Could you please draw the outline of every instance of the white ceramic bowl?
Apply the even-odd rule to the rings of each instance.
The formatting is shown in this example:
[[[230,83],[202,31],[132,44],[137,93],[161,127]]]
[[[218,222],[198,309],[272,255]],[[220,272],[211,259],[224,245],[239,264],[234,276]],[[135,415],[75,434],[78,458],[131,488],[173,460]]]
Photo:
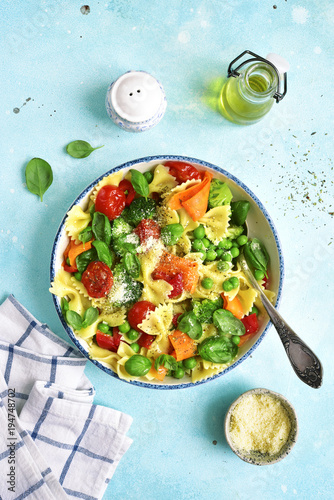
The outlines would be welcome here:
[[[286,398],[280,394],[270,390],[262,388],[257,388],[244,393],[235,400],[228,409],[225,419],[225,437],[230,447],[235,454],[244,461],[256,465],[267,465],[276,463],[284,458],[289,454],[296,442],[298,434],[298,422],[296,413],[294,408]],[[287,412],[290,420],[291,426],[290,432],[287,441],[278,453],[273,455],[267,454],[262,454],[258,452],[247,452],[238,448],[233,441],[230,434],[230,427],[231,417],[237,405],[243,400],[243,399],[253,395],[267,395],[271,396],[280,402]]]
[[[270,289],[276,293],[276,308],[280,301],[284,271],[284,265],[281,247],[276,229],[267,211],[258,198],[251,192],[249,188],[233,175],[219,167],[201,160],[180,156],[168,155],[166,156],[152,156],[134,160],[118,166],[103,174],[92,182],[74,201],[65,214],[56,235],[52,250],[50,270],[50,278],[52,283],[57,272],[61,267],[64,251],[68,243],[68,238],[65,231],[65,223],[66,215],[72,206],[78,204],[85,209],[91,192],[95,185],[105,176],[113,172],[123,169],[125,174],[129,169],[135,169],[143,172],[155,166],[168,160],[176,160],[188,162],[202,170],[209,170],[218,178],[227,182],[233,194],[234,201],[241,199],[250,201],[251,208],[248,214],[247,221],[250,237],[257,237],[266,245],[270,258],[269,272],[270,276]],[[259,345],[269,328],[269,319],[261,325],[257,334],[240,348],[238,355],[234,362],[222,372],[204,381],[194,384],[190,382],[179,382],[176,378],[166,383],[143,381],[132,381],[131,384],[158,389],[177,389],[189,387],[213,380],[230,372],[241,364]],[[114,377],[119,378],[109,367],[98,361],[89,359],[88,347],[86,341],[76,336],[62,316],[59,298],[53,295],[55,307],[64,328],[72,341],[81,352],[85,356],[100,369]]]

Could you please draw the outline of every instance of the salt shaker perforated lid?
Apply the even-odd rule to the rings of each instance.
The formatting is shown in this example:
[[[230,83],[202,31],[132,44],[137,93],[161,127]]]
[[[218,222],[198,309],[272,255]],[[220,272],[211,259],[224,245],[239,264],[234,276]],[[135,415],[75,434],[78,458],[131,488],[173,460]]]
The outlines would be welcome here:
[[[147,130],[158,124],[165,111],[167,103],[164,90],[160,82],[147,72],[141,71],[129,71],[120,77],[109,86],[106,99],[106,106],[108,114],[113,121],[120,127],[126,130],[136,132]]]

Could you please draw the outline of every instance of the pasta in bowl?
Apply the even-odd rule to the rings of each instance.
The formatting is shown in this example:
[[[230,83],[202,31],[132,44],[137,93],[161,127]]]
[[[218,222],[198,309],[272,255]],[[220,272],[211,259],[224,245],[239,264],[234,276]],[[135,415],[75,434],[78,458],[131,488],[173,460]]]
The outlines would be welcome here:
[[[268,328],[268,319],[257,292],[247,280],[238,263],[238,254],[243,251],[254,271],[256,278],[271,301],[277,305],[280,298],[283,275],[283,260],[277,233],[267,211],[253,193],[240,181],[219,167],[197,159],[177,156],[153,156],[129,162],[111,170],[89,185],[78,197],[67,212],[56,235],[51,258],[51,291],[58,315],[68,335],[81,352],[101,369],[113,376],[130,383],[155,389],[172,389],[188,387],[212,380],[228,372],[242,363],[260,343]]]

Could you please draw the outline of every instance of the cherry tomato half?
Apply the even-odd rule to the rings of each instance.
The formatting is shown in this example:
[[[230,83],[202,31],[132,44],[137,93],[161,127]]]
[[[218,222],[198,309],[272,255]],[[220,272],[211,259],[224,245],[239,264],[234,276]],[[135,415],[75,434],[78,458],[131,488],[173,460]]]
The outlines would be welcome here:
[[[121,214],[125,207],[126,203],[126,197],[124,191],[118,187],[113,185],[106,185],[101,188],[98,193],[96,198],[95,205],[95,210],[106,215],[109,220],[113,220],[117,218]]]
[[[246,329],[246,334],[252,334],[256,333],[259,327],[257,316],[255,313],[253,313],[241,319],[241,320],[244,325]]]
[[[137,341],[137,342],[140,347],[144,347],[148,349],[150,348],[152,344],[155,339],[155,337],[154,335],[150,335],[144,332],[139,338]]]
[[[141,333],[145,333],[137,326],[145,319],[149,312],[154,311],[157,307],[149,301],[140,301],[135,304],[131,308],[128,313],[128,321],[131,327],[132,328]]]
[[[99,346],[99,347],[110,350],[110,351],[117,352],[120,343],[121,335],[117,327],[113,327],[113,335],[106,334],[102,332],[99,330],[97,330],[96,337],[96,341]]]
[[[177,182],[181,184],[182,183],[192,179],[201,180],[201,175],[199,171],[193,166],[184,162],[176,161],[165,161],[165,166],[169,168],[169,173],[176,178]]]
[[[146,242],[149,238],[159,239],[161,230],[160,231],[160,227],[158,223],[150,219],[143,219],[139,224],[134,231],[139,237],[140,239],[140,243],[142,244]]]
[[[125,193],[126,197],[126,206],[129,206],[133,200],[135,196],[135,190],[132,185],[131,182],[125,179],[123,179],[119,184],[119,188]]]
[[[173,288],[170,293],[169,292],[168,298],[173,298],[181,294],[184,289],[183,282],[183,278],[182,273],[178,273],[176,274],[171,276],[164,272],[158,271],[153,271],[152,276],[153,280],[163,280],[169,283]]]
[[[87,268],[82,275],[81,281],[85,287],[90,297],[96,298],[100,298],[106,296],[109,292],[113,284],[113,276],[112,272],[108,266],[104,263],[100,261],[94,261],[89,264]]]

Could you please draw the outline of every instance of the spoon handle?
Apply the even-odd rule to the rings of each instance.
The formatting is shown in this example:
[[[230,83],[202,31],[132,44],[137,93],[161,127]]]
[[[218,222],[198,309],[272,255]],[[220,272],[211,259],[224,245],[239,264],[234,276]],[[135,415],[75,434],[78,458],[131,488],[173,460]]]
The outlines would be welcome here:
[[[262,303],[278,333],[294,371],[301,380],[312,388],[319,388],[322,383],[322,375],[323,371],[320,361],[310,348],[304,342],[291,328],[276,310],[256,281],[243,258],[241,262],[242,267],[248,279],[254,288],[259,291]]]

